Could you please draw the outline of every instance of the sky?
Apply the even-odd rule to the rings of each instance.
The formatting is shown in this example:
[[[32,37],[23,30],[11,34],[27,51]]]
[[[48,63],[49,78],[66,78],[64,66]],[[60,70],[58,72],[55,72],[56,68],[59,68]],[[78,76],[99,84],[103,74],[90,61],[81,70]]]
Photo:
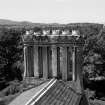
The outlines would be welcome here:
[[[0,19],[8,19],[18,21],[28,21],[36,23],[78,23],[84,22],[101,23],[105,23],[105,0],[0,0]]]

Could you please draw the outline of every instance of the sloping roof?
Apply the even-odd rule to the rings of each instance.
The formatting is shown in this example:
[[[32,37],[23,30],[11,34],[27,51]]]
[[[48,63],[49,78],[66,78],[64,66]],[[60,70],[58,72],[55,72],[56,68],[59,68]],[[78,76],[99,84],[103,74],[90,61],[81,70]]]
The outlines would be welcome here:
[[[37,105],[80,105],[79,102],[80,104],[81,97],[82,95],[78,93],[70,87],[65,83],[62,81],[57,81],[43,96],[34,104]]]
[[[23,92],[24,93],[22,93],[13,100],[9,105],[26,105],[27,102],[39,91],[48,84],[49,81],[48,81],[44,83],[39,86],[36,87]]]
[[[65,82],[60,80],[54,79],[51,80],[46,82],[39,86],[32,89],[26,91],[21,94],[8,105],[88,105],[88,101],[86,96],[85,94],[81,94],[76,92],[76,87],[74,86],[77,86],[72,83],[74,82],[69,82],[65,81]]]

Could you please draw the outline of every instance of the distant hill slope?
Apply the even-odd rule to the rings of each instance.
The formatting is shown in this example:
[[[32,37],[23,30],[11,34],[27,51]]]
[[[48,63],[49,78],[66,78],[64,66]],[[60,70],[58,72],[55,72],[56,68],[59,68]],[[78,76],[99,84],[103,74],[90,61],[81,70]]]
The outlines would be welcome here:
[[[20,21],[16,21],[5,19],[0,19],[0,25],[5,25],[6,24],[10,25],[15,24],[28,23],[32,23],[30,22],[24,21],[20,22],[22,21],[18,22]]]
[[[9,20],[5,19],[0,19],[0,25],[6,25],[10,26],[8,25],[12,26],[13,24],[13,26],[18,25],[23,25],[24,26],[33,24],[33,23],[25,21],[20,22],[16,21]]]
[[[0,19],[0,26],[12,27],[19,28],[23,27],[27,28],[38,27],[79,27],[77,26],[81,27],[94,26],[99,26],[100,27],[101,25],[101,28],[103,24],[95,23],[70,23],[66,24],[52,23],[49,24],[45,23],[34,23],[27,21],[15,21],[4,19]]]

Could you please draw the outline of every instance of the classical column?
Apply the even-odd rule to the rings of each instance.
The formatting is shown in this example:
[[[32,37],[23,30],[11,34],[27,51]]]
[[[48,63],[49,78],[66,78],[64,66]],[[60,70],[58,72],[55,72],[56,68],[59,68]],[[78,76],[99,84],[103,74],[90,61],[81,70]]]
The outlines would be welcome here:
[[[61,47],[60,48],[60,54],[61,52],[60,57],[60,68],[62,72],[62,78],[63,80],[67,80],[67,47],[65,46]]]
[[[52,75],[53,77],[57,77],[57,48],[54,44],[52,47],[51,45],[52,53]]]
[[[75,53],[76,47],[74,46],[72,50],[73,50],[72,53],[72,73],[73,71],[72,76],[73,81],[77,80],[76,79],[76,72],[75,65],[76,67],[75,61],[75,57],[76,57]]]
[[[82,63],[83,59],[82,54],[83,50],[82,52],[82,46],[79,46],[76,50],[76,84],[77,90],[78,92],[82,92],[83,90],[83,82],[82,69]]]
[[[34,50],[33,48],[34,52],[33,50],[34,54],[34,59],[33,57],[34,61],[34,77],[39,78],[39,66],[38,61],[39,63],[38,54],[38,46],[34,46]]]
[[[48,78],[52,78],[52,50],[50,45],[48,48],[47,46],[47,50],[48,60]]]
[[[60,72],[60,47],[57,47],[57,76],[59,80],[62,76],[62,72]]]
[[[24,78],[28,76],[28,66],[27,63],[28,65],[27,60],[27,52],[28,54],[27,50],[27,46],[24,46]]]
[[[33,46],[28,46],[28,69],[29,77],[34,77],[34,65],[33,52]]]
[[[72,69],[72,47],[70,46],[71,47],[67,47],[67,68],[68,74],[67,72],[68,76],[68,80],[72,80],[72,72],[73,74]]]
[[[47,47],[46,46],[42,48],[43,61],[43,78],[46,79],[48,78],[48,60]]]
[[[38,49],[38,60],[39,72],[39,76],[40,78],[43,77],[43,53],[42,55],[43,51],[42,53],[42,47],[39,46]]]

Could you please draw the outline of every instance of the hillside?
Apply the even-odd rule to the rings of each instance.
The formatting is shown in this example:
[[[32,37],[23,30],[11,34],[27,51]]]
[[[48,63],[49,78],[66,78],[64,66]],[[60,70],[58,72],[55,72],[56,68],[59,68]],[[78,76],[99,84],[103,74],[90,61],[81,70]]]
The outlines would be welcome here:
[[[70,23],[66,24],[52,23],[49,24],[45,23],[34,23],[27,21],[16,21],[4,19],[0,19],[0,26],[11,27],[16,27],[16,28],[20,27],[18,28],[25,27],[31,28],[36,27],[43,27],[41,28],[50,27],[77,27],[75,26],[83,27],[87,27],[93,25],[91,26],[96,26],[94,25],[99,26],[103,24],[95,23]]]

